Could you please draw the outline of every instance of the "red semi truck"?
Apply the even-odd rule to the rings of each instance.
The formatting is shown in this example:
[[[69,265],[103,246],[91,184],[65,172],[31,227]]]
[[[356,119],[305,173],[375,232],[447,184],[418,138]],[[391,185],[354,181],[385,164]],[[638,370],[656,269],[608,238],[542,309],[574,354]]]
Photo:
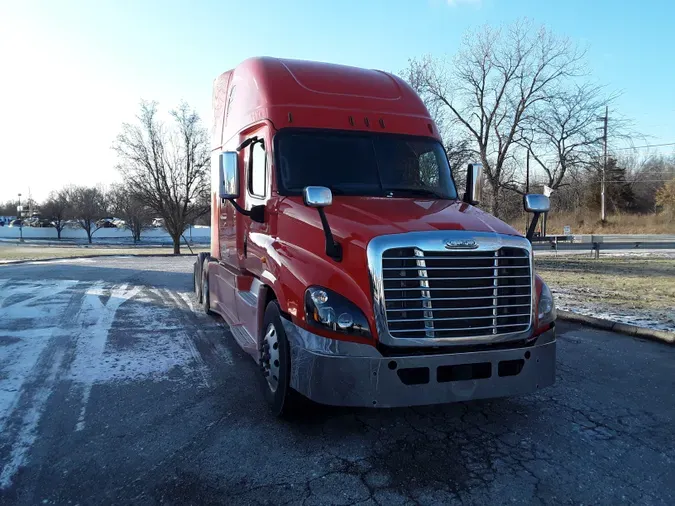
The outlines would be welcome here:
[[[460,195],[437,129],[422,101],[402,79],[384,72],[329,64],[269,58],[251,58],[215,79],[213,95],[211,254],[200,254],[194,268],[195,291],[205,310],[219,314],[228,322],[236,342],[258,362],[265,394],[275,415],[290,413],[301,395],[317,402],[334,405],[384,407],[422,405],[528,393],[555,383],[555,305],[550,290],[535,272],[530,241],[539,213],[548,211],[548,199],[540,194],[524,196],[525,209],[535,215],[527,237],[475,206],[480,198],[481,165],[469,165],[465,192]]]

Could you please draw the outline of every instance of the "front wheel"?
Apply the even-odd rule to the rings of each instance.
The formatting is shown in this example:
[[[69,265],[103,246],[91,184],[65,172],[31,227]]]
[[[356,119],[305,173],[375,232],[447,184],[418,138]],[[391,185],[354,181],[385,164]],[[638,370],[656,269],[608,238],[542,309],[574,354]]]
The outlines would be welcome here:
[[[264,317],[260,350],[260,366],[262,374],[262,382],[264,394],[274,415],[280,417],[286,417],[291,416],[297,412],[302,400],[300,395],[290,387],[290,375],[291,371],[290,348],[281,320],[281,314],[277,301],[271,301],[267,306]]]

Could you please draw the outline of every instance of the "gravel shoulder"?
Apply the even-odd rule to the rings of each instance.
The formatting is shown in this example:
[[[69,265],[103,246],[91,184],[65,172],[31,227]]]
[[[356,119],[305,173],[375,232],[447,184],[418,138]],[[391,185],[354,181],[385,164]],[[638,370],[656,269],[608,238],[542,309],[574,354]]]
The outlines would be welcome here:
[[[557,306],[562,309],[591,316],[654,329],[675,332],[675,258],[655,255],[649,256],[615,256],[605,255],[597,259],[580,256],[535,256],[536,269],[550,286],[556,299]]]

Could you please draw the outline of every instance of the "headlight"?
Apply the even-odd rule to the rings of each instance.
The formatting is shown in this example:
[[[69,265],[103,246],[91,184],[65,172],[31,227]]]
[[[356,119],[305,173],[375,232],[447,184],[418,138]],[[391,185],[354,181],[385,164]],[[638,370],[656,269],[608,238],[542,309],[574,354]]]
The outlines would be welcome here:
[[[328,289],[321,287],[309,287],[305,294],[305,307],[308,323],[315,326],[346,334],[355,335],[363,337],[371,337],[367,320],[362,311],[352,302],[340,295]]]
[[[546,283],[542,283],[542,288],[538,304],[538,322],[539,326],[549,323],[555,320],[556,314],[555,306],[552,293]]]

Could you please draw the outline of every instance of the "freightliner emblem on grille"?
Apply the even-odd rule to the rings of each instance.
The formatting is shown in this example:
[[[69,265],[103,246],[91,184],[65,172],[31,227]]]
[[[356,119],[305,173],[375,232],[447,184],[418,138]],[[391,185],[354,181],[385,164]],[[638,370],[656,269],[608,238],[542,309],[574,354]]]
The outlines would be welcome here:
[[[445,249],[474,249],[478,247],[478,244],[474,240],[468,239],[462,240],[450,240],[445,243]]]

